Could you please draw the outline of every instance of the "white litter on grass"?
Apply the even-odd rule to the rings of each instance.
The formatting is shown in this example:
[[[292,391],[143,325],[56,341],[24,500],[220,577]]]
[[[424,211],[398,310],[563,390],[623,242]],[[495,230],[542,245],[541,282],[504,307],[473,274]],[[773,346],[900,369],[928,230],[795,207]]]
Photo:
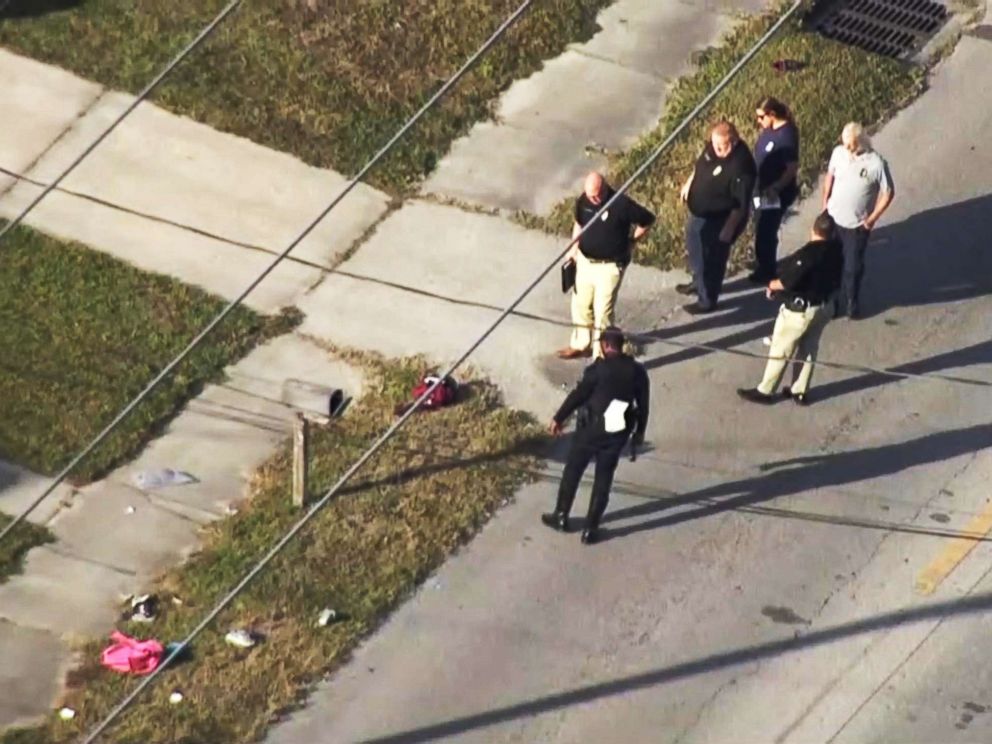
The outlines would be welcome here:
[[[184,485],[198,482],[196,478],[190,474],[183,471],[178,471],[168,468],[158,470],[142,471],[136,474],[133,479],[133,483],[140,489],[149,489],[180,485]]]
[[[64,707],[59,710],[59,715],[62,720],[71,720],[76,716],[76,711],[68,707]]]
[[[225,637],[225,641],[231,645],[243,648],[249,648],[255,645],[255,640],[248,631],[241,629],[236,629],[228,632]]]
[[[334,609],[326,608],[319,614],[317,622],[319,626],[326,626],[337,619],[337,613]]]
[[[181,692],[177,691],[173,691],[169,697],[169,702],[172,704],[178,704],[183,700],[183,696]]]

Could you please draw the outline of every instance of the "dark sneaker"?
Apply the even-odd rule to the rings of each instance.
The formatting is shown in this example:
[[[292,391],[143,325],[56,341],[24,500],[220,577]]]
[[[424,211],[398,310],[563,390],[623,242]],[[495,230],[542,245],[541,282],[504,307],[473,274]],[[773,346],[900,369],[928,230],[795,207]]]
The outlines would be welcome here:
[[[696,295],[698,292],[694,281],[678,284],[675,287],[676,292],[683,295]]]

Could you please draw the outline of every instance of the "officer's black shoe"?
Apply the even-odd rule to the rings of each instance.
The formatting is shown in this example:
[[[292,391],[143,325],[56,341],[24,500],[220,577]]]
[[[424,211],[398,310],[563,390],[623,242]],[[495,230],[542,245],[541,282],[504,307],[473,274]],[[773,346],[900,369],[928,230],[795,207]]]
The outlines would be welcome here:
[[[683,306],[684,310],[691,315],[698,315],[707,314],[715,311],[717,307],[715,303],[710,305],[705,305],[697,301],[693,303]]]
[[[775,402],[775,397],[772,395],[764,394],[756,388],[742,388],[737,390],[738,395],[743,399],[752,402],[768,405]]]
[[[568,517],[564,514],[556,511],[556,512],[542,514],[541,519],[542,523],[556,531],[565,532],[569,531]]]
[[[596,544],[599,540],[599,532],[598,528],[587,528],[582,532],[581,539],[582,544],[589,545]]]
[[[689,281],[689,282],[678,284],[674,287],[677,293],[685,295],[694,295],[698,294],[698,289],[697,289],[694,281]]]
[[[795,404],[801,406],[805,406],[809,404],[808,397],[808,393],[793,394],[790,387],[786,387],[782,390],[784,396],[792,399]]]

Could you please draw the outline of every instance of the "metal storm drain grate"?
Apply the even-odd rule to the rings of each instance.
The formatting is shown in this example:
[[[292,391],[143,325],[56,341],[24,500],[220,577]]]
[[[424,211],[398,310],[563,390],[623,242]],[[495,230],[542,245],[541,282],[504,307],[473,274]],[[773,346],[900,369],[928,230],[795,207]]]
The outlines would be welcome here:
[[[922,48],[946,22],[948,16],[946,6],[932,0],[843,0],[827,8],[812,24],[817,31],[828,38],[878,54],[900,59],[908,59]]]

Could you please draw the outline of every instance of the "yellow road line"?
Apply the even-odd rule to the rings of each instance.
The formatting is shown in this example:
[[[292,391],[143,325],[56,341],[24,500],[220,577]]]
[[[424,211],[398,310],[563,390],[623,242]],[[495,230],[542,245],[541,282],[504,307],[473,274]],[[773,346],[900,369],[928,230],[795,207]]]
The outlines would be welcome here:
[[[914,587],[917,593],[925,595],[932,594],[945,578],[957,567],[979,542],[975,537],[985,537],[992,529],[992,503],[990,503],[983,512],[972,519],[965,528],[964,532],[973,537],[966,537],[954,538],[928,566],[919,574]]]

